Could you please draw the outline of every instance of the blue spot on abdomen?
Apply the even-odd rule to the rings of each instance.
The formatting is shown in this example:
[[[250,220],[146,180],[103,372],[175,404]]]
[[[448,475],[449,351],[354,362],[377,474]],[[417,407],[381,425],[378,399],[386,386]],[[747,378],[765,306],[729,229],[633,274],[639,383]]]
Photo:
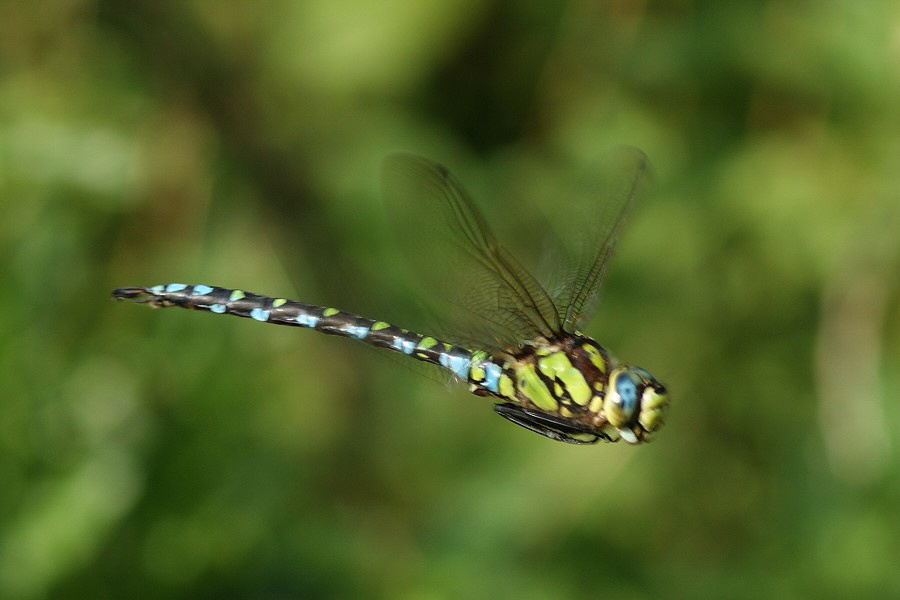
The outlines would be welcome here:
[[[317,316],[305,314],[300,314],[294,319],[298,324],[302,326],[311,328],[315,328],[320,319]]]
[[[416,344],[412,341],[407,339],[396,337],[392,342],[392,347],[403,353],[409,355],[414,351]]]
[[[352,325],[347,327],[344,331],[348,336],[353,337],[360,340],[364,339],[369,333],[369,327]]]
[[[472,362],[466,357],[452,355],[448,353],[441,353],[439,357],[439,364],[452,372],[461,379],[466,380],[468,377],[469,370]]]
[[[494,363],[488,363],[484,365],[485,373],[485,379],[482,385],[491,392],[498,393],[499,391],[499,379],[503,369],[498,365]]]

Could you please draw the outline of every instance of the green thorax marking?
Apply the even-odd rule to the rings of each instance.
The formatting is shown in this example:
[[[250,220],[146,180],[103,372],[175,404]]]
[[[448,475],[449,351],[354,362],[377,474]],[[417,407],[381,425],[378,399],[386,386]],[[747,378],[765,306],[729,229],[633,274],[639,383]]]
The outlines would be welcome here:
[[[578,336],[569,336],[561,339],[549,341],[533,346],[527,346],[504,363],[499,392],[494,395],[528,408],[533,408],[577,420],[593,426],[599,424],[601,410],[611,367],[609,356],[601,346],[589,338]]]

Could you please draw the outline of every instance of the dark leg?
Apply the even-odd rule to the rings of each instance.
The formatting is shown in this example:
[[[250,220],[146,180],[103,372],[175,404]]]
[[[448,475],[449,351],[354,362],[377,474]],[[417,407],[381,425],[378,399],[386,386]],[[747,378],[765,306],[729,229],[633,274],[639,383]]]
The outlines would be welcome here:
[[[575,425],[564,419],[533,410],[527,409],[514,404],[504,403],[494,405],[494,411],[506,419],[524,428],[554,440],[574,444],[593,444],[600,440],[609,441],[605,436],[587,428]],[[572,437],[576,435],[589,437]]]

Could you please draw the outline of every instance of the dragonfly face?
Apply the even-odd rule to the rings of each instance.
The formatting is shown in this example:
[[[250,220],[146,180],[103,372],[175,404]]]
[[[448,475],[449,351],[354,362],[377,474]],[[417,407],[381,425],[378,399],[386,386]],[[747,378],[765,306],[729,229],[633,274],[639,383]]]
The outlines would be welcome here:
[[[603,403],[603,415],[610,424],[617,429],[622,438],[627,442],[636,443],[643,441],[662,426],[669,406],[669,398],[665,387],[643,368],[629,366],[623,366],[615,369],[611,374],[607,393]]]

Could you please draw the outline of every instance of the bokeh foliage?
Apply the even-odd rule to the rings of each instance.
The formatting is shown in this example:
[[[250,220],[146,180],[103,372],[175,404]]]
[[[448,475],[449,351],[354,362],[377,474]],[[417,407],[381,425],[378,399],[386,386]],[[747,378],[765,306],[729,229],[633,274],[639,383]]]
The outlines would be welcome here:
[[[0,598],[692,598],[897,597],[900,593],[900,474],[898,468],[900,364],[900,5],[885,0],[806,2],[501,2],[314,0],[256,3],[155,0],[0,2],[0,273],[5,284],[0,311]],[[419,309],[378,200],[378,164],[386,153],[402,148],[446,162],[477,193],[504,238],[516,237],[526,202],[565,211],[562,182],[617,143],[642,147],[655,165],[655,186],[630,219],[590,333],[623,358],[642,364],[670,386],[675,405],[667,429],[649,447],[570,447],[531,435],[492,416],[489,404],[349,341],[184,311],[154,312],[108,300],[112,287],[180,281],[230,286],[326,304],[405,325],[416,324]]]

